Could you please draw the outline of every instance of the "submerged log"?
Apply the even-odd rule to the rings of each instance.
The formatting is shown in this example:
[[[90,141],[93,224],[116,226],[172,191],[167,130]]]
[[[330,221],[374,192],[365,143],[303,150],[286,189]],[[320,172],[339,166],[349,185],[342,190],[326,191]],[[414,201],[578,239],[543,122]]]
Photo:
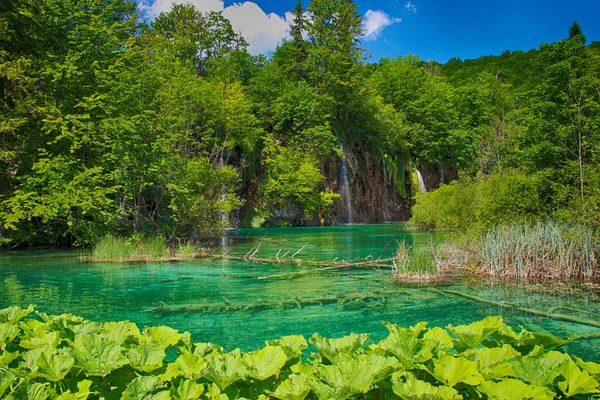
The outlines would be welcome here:
[[[404,294],[402,291],[390,290],[386,291],[371,291],[367,293],[355,292],[357,293],[330,295],[312,298],[300,298],[264,300],[260,300],[253,303],[234,303],[227,301],[224,303],[209,303],[170,305],[162,303],[155,307],[145,310],[146,312],[167,313],[192,312],[199,313],[208,313],[252,310],[285,308],[288,307],[296,307],[301,308],[308,305],[320,305],[336,303],[345,304],[349,304],[359,302],[372,301],[383,302],[386,296]]]
[[[458,296],[474,301],[492,305],[504,308],[509,308],[522,313],[545,317],[557,320],[569,322],[600,328],[600,321],[590,320],[562,314],[555,314],[538,310],[523,307],[513,303],[496,301],[482,298],[472,295],[452,290],[444,289],[427,289],[427,290],[442,294]]]

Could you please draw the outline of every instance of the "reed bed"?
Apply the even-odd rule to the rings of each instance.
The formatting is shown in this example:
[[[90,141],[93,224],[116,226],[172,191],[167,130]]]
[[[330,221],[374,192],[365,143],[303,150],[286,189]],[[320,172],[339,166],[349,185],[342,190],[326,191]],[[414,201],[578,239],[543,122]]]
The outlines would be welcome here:
[[[143,240],[143,238],[135,242],[111,235],[107,235],[99,240],[93,249],[91,257],[82,258],[83,261],[100,262],[126,262],[149,261],[173,261],[194,258],[206,255],[204,251],[198,250],[196,246],[190,243],[184,244],[180,244],[177,248],[171,249],[165,240],[160,237],[154,237]]]
[[[598,257],[599,244],[594,238],[594,232],[585,226],[560,224],[553,221],[545,221],[536,223],[516,224],[495,227],[484,236],[479,252],[480,272],[491,276],[542,279],[568,279],[591,280],[599,277],[598,264]]]

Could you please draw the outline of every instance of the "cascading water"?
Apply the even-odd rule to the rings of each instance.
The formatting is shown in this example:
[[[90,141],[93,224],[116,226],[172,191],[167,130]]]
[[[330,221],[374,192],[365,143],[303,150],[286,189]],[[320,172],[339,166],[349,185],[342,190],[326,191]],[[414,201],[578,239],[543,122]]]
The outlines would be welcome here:
[[[425,194],[427,191],[427,189],[423,178],[422,175],[418,169],[416,169],[416,172],[420,188],[421,194]]]
[[[347,223],[353,223],[353,216],[352,203],[348,173],[343,143],[340,140],[340,149],[344,157],[341,161],[340,170],[340,180],[339,189],[341,197],[347,213]]]
[[[227,189],[226,185],[222,185],[221,194],[221,198],[224,205],[227,201]],[[229,240],[228,235],[225,229],[221,238],[221,242],[222,246],[226,246],[229,244]],[[224,226],[227,227],[230,216],[228,212],[223,212],[221,216],[222,221]],[[219,160],[219,168],[224,168],[224,158],[222,153]]]

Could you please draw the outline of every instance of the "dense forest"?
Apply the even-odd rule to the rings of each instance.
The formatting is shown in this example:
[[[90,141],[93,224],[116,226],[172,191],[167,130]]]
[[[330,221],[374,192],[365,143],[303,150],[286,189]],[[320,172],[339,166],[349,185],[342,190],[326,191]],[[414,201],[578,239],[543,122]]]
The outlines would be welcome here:
[[[0,245],[91,244],[109,232],[124,235],[161,235],[170,241],[207,239],[229,226],[285,226],[409,220],[430,228],[482,231],[501,222],[553,218],[600,226],[600,42],[588,44],[580,26],[565,27],[565,39],[527,52],[517,51],[471,60],[452,59],[443,65],[410,55],[368,63],[361,47],[362,21],[353,0],[312,0],[305,10],[299,1],[289,36],[270,57],[249,55],[246,42],[220,13],[201,13],[189,5],[176,5],[149,23],[140,18],[133,0],[6,0],[0,6]]]

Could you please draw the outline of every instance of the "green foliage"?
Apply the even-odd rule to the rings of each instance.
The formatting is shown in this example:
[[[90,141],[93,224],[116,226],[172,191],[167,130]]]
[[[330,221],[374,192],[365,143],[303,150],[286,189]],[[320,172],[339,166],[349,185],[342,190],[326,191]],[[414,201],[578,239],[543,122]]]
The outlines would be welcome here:
[[[268,342],[267,346],[254,352],[242,353],[239,349],[228,353],[218,346],[204,343],[191,343],[190,336],[167,327],[146,328],[142,333],[130,322],[96,323],[66,314],[59,316],[39,315],[28,317],[33,310],[14,307],[0,311],[1,320],[16,331],[3,344],[3,355],[12,354],[12,359],[0,368],[0,396],[9,399],[51,399],[70,400],[100,397],[127,399],[211,399],[244,398],[263,399],[269,396],[283,400],[324,399],[366,399],[395,396],[412,400],[429,399],[452,400],[463,398],[518,399],[546,399],[577,396],[588,397],[600,394],[598,378],[599,365],[544,347],[548,343],[567,343],[557,338],[550,340],[541,334],[523,331],[518,336],[498,317],[489,317],[466,326],[427,329],[425,321],[409,328],[388,324],[389,336],[380,342],[364,347],[369,335],[351,335],[343,338],[327,339],[315,334],[310,341],[319,351],[306,359],[302,351],[308,346],[303,336],[289,336]],[[34,349],[23,346],[38,338],[47,344]],[[170,360],[165,355],[175,348],[178,356]],[[44,339],[48,333],[56,339],[51,341]]]
[[[521,174],[493,175],[482,181],[473,181],[469,180],[443,185],[438,189],[417,197],[411,222],[421,227],[465,232],[469,230],[477,234],[482,234],[495,225],[515,221],[540,218],[545,213],[539,184],[537,178]]]

